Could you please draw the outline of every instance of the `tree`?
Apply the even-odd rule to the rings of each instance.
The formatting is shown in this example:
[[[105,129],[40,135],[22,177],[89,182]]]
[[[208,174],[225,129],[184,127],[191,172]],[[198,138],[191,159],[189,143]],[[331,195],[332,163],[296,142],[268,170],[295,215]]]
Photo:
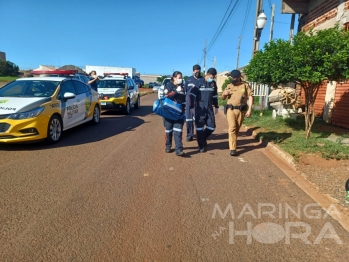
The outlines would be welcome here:
[[[19,67],[13,63],[9,61],[6,61],[0,60],[0,76],[17,76],[19,73]]]
[[[277,40],[266,44],[263,51],[258,52],[243,72],[247,74],[250,81],[255,82],[272,85],[276,85],[280,83],[295,82],[301,86],[305,96],[305,123],[306,139],[309,138],[315,118],[314,104],[320,87],[326,81],[342,81],[349,78],[349,33],[337,27],[315,32],[312,30],[307,33],[301,32],[296,35],[294,39],[294,44],[290,45],[288,41],[282,40]]]
[[[167,76],[160,76],[162,77],[157,77],[157,82],[158,82],[162,83],[165,78],[167,78]]]

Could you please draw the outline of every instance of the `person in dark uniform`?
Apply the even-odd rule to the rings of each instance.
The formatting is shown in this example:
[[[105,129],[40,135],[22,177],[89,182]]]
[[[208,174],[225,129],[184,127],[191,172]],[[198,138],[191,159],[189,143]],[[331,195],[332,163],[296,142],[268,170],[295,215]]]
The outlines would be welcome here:
[[[99,79],[95,70],[94,70],[92,71],[91,71],[89,75],[90,77],[88,84],[90,84],[91,88],[96,91],[97,91],[98,87],[97,89],[97,83],[99,80]]]
[[[217,74],[216,68],[210,68],[207,72],[204,78],[201,79],[196,86],[192,88],[189,95],[191,102],[190,109],[195,116],[196,131],[197,135],[198,148],[199,152],[204,152],[207,145],[207,139],[212,133],[215,129],[215,117],[214,115],[218,113],[218,101],[217,86],[214,80]],[[213,106],[216,108],[213,110]]]
[[[164,121],[166,136],[166,148],[165,152],[170,154],[172,145],[172,138],[174,135],[175,145],[175,151],[177,156],[183,156],[184,154],[183,150],[182,137],[182,133],[183,129],[184,119],[176,120],[171,120],[164,117]],[[165,96],[181,104],[185,103],[185,94],[184,89],[182,84],[183,80],[182,77],[182,73],[176,70],[173,74],[170,82],[168,82],[164,90]]]
[[[194,118],[195,116],[191,113],[190,106],[190,100],[189,95],[190,91],[193,87],[198,85],[203,79],[201,75],[201,69],[200,65],[194,65],[193,68],[193,76],[191,76],[187,78],[185,84],[184,89],[186,93],[186,124],[187,134],[186,141],[191,141],[193,140],[194,132]]]
[[[222,94],[222,99],[224,100],[228,98],[227,105],[227,113],[226,115],[229,127],[228,129],[230,156],[236,156],[237,154],[236,150],[237,138],[240,128],[243,122],[244,117],[250,117],[251,115],[253,103],[253,93],[248,83],[241,80],[241,72],[238,70],[233,70],[230,74],[231,79],[232,79],[230,84],[228,84],[226,88]],[[247,106],[247,99],[249,102],[249,106]]]

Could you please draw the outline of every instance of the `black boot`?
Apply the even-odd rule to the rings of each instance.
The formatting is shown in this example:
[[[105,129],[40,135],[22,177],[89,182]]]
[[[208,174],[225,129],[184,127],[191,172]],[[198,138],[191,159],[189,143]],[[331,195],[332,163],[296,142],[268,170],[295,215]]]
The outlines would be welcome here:
[[[237,156],[237,154],[236,150],[231,150],[230,152],[230,156]]]

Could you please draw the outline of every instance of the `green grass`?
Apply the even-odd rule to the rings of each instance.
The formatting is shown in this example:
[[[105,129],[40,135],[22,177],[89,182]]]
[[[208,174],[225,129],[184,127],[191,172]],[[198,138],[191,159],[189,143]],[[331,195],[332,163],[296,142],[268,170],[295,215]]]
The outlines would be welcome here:
[[[332,133],[327,131],[323,131],[327,124],[320,119],[315,119],[315,120],[309,140],[305,140],[305,130],[304,117],[302,116],[294,120],[289,118],[287,119],[283,119],[279,116],[275,119],[272,118],[272,110],[264,110],[263,116],[260,116],[260,110],[255,110],[250,118],[245,118],[244,124],[257,130],[257,138],[273,142],[285,151],[292,155],[297,160],[302,154],[319,153],[326,159],[335,159],[339,160],[344,159],[349,159],[349,146],[347,146],[342,143],[343,139],[347,138],[347,135],[338,135],[337,141],[330,141],[327,139]]]
[[[17,79],[19,77],[7,76],[0,76],[0,83],[1,81],[5,82],[9,82]]]

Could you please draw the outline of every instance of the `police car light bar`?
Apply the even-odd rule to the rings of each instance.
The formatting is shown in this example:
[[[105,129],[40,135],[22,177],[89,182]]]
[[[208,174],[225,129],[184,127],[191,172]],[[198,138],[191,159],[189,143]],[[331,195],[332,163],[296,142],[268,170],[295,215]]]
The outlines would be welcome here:
[[[104,76],[115,75],[119,75],[128,76],[128,73],[104,73]]]
[[[35,70],[31,71],[31,74],[37,75],[46,74],[53,74],[64,75],[68,75],[78,73],[78,70]]]

